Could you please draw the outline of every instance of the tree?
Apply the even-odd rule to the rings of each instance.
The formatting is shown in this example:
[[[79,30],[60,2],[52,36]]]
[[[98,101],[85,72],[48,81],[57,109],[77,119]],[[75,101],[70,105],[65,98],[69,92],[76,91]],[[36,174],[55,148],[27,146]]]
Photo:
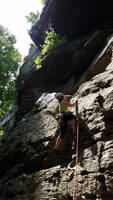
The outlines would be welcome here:
[[[15,36],[10,33],[9,33],[8,29],[4,28],[1,24],[0,27],[0,117],[2,117],[8,110],[11,104],[14,102],[15,98],[14,89],[15,91],[15,79],[17,75],[17,70],[19,66],[20,62],[20,54],[16,48],[15,49],[14,45],[16,42]]]
[[[41,4],[44,5],[46,1],[47,0],[40,0]]]
[[[37,19],[38,21],[39,16],[39,12],[38,11],[36,12],[38,13],[30,12],[26,17],[27,22],[31,24],[32,26],[36,21]]]

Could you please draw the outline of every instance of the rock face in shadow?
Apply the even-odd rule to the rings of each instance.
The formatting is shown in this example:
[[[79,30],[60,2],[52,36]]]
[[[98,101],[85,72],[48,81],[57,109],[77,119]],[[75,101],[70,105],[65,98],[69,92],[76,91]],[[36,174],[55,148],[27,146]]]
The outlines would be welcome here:
[[[38,46],[42,45],[45,37],[45,31],[49,29],[48,28],[52,26],[54,28],[55,32],[59,33],[62,36],[66,36],[72,39],[73,38],[78,38],[87,34],[91,33],[97,26],[101,25],[106,22],[111,21],[113,20],[113,14],[112,10],[113,4],[112,0],[109,0],[109,4],[107,0],[103,0],[97,1],[99,0],[92,1],[88,0],[84,1],[85,0],[69,0],[71,1],[65,0],[47,0],[39,21],[40,22],[36,22],[30,31],[30,35],[32,39]]]
[[[85,0],[87,1],[79,0],[81,1],[75,0],[71,0],[70,2],[67,0],[62,1],[58,0],[56,4],[56,9],[55,16],[53,19],[53,26],[55,27],[55,31],[60,33],[61,35],[65,35],[73,38],[82,36],[90,32],[102,23],[105,23],[105,21],[112,20],[113,18],[112,10],[113,2],[109,0],[109,4],[106,0],[95,1]]]
[[[70,128],[66,134],[60,157],[55,156],[53,150],[58,133],[56,132],[57,126],[57,122],[50,113],[54,111],[58,104],[57,100],[55,98],[55,93],[49,92],[43,92],[40,96],[33,107],[28,114],[24,114],[23,118],[5,135],[1,138],[0,149],[0,200],[32,200],[30,199],[39,200],[49,199],[48,200],[72,199],[74,175],[77,169],[77,178],[76,176],[77,183],[76,194],[79,200],[90,199],[113,200],[113,184],[112,180],[113,172],[113,80],[112,37],[107,40],[108,41],[89,67],[90,73],[90,77],[86,70],[85,73],[78,83],[78,86],[73,88],[73,96],[72,101],[78,99],[79,105],[80,134],[79,147],[79,160],[80,162],[78,168],[76,168],[74,159],[72,158],[75,154],[75,146],[73,143],[74,137]],[[97,70],[99,69],[98,65],[101,66],[101,72]],[[95,75],[93,73],[95,68]]]
[[[59,46],[44,58],[41,69],[37,70],[35,68],[34,60],[39,53],[37,48],[33,47],[32,51],[21,68],[17,81],[17,105],[11,116],[3,124],[6,134],[0,137],[0,200],[73,200],[73,191],[76,189],[76,195],[79,200],[99,200],[113,200],[113,32],[112,25],[107,27],[104,23],[103,27],[89,34],[89,29],[88,19],[89,13],[93,16],[97,15],[94,21],[92,19],[92,25],[90,30],[97,26],[96,22],[100,23],[108,17],[107,19],[113,15],[107,11],[111,9],[111,0],[108,5],[105,1],[84,1],[66,1],[61,0],[55,1],[46,0],[46,4],[56,2],[55,7],[56,11],[54,15],[53,23],[60,32],[60,22],[57,26],[58,14],[57,8],[59,11],[59,16],[63,16],[61,23],[63,23],[64,17],[69,9],[76,8],[74,13],[70,14],[68,23],[72,26],[70,19],[72,17],[75,24],[75,18],[77,18],[77,24],[81,18],[81,11],[87,8],[83,14],[84,19],[87,23],[86,29],[77,29],[78,33],[83,33],[83,36],[88,30],[88,35],[80,38],[67,41],[63,46]],[[54,146],[59,133],[57,127],[57,121],[52,115],[59,104],[55,98],[56,92],[61,92],[72,95],[72,103],[78,99],[79,105],[79,122],[80,126],[79,145],[79,165],[75,167],[76,147],[76,138],[73,134],[70,125],[67,131],[64,141],[60,150],[60,156],[54,155]],[[71,37],[75,36],[75,27],[68,32]],[[100,8],[102,8],[101,13],[104,13],[99,17]],[[76,177],[76,188],[73,185]],[[71,110],[75,115],[75,107]],[[63,30],[67,31],[64,24]],[[106,5],[106,13],[104,12]],[[62,7],[65,3],[65,8]]]

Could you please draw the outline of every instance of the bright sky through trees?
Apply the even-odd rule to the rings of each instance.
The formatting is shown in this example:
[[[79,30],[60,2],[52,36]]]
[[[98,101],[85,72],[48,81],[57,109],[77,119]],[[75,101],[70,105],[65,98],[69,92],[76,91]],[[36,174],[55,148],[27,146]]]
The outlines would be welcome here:
[[[30,43],[32,42],[28,34],[29,25],[26,20],[25,16],[29,14],[32,10],[32,12],[36,12],[37,10],[41,11],[42,7],[41,3],[40,5],[40,0],[0,0],[0,24],[8,28],[11,33],[16,36],[17,42],[16,46],[21,54],[24,56],[28,54],[29,46]]]

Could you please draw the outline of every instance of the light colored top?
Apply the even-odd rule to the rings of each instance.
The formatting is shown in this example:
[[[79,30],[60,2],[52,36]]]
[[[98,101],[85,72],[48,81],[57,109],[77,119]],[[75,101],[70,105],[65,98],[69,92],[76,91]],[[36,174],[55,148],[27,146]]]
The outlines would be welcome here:
[[[69,109],[69,108],[64,104],[68,102],[64,100],[62,100],[59,104],[59,113],[63,113],[71,111]]]

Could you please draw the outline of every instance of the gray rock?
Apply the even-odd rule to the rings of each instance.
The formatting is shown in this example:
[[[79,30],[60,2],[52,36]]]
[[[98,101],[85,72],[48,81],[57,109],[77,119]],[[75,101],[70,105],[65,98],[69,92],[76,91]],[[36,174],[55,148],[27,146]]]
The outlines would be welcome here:
[[[92,61],[92,51],[88,58],[91,62],[89,66],[90,76],[86,70],[84,76],[78,76],[78,82],[74,83],[73,74],[66,83],[47,86],[48,85],[42,87],[35,85],[38,75],[34,74],[27,79],[26,86],[21,84],[21,80],[19,86],[23,86],[18,100],[18,113],[22,115],[20,119],[16,119],[15,127],[1,138],[0,145],[0,200],[59,200],[63,199],[65,200],[72,199],[74,189],[76,189],[76,195],[80,200],[85,199],[90,199],[113,200],[113,126],[113,70],[112,47],[113,45],[112,38],[108,38],[102,47],[99,52],[98,50]],[[74,137],[70,128],[67,130],[64,142],[60,151],[61,155],[58,157],[54,155],[53,151],[57,136],[58,136],[57,126],[57,122],[53,116],[50,113],[54,111],[58,104],[55,98],[55,91],[59,91],[73,94],[72,102],[75,102],[78,98],[79,112],[79,128],[80,132],[79,139],[79,162],[78,166],[75,166],[76,150],[76,139]],[[83,52],[89,52],[95,40],[87,41],[88,43],[83,44],[78,55],[83,55]],[[74,62],[77,58],[74,53]],[[72,108],[72,112],[75,112],[75,108]],[[64,75],[68,72],[64,70]],[[36,80],[31,80],[35,76]],[[75,182],[76,188],[73,186]],[[60,74],[53,74],[58,76]],[[39,73],[40,76],[43,73]],[[81,58],[79,63],[81,63]]]

